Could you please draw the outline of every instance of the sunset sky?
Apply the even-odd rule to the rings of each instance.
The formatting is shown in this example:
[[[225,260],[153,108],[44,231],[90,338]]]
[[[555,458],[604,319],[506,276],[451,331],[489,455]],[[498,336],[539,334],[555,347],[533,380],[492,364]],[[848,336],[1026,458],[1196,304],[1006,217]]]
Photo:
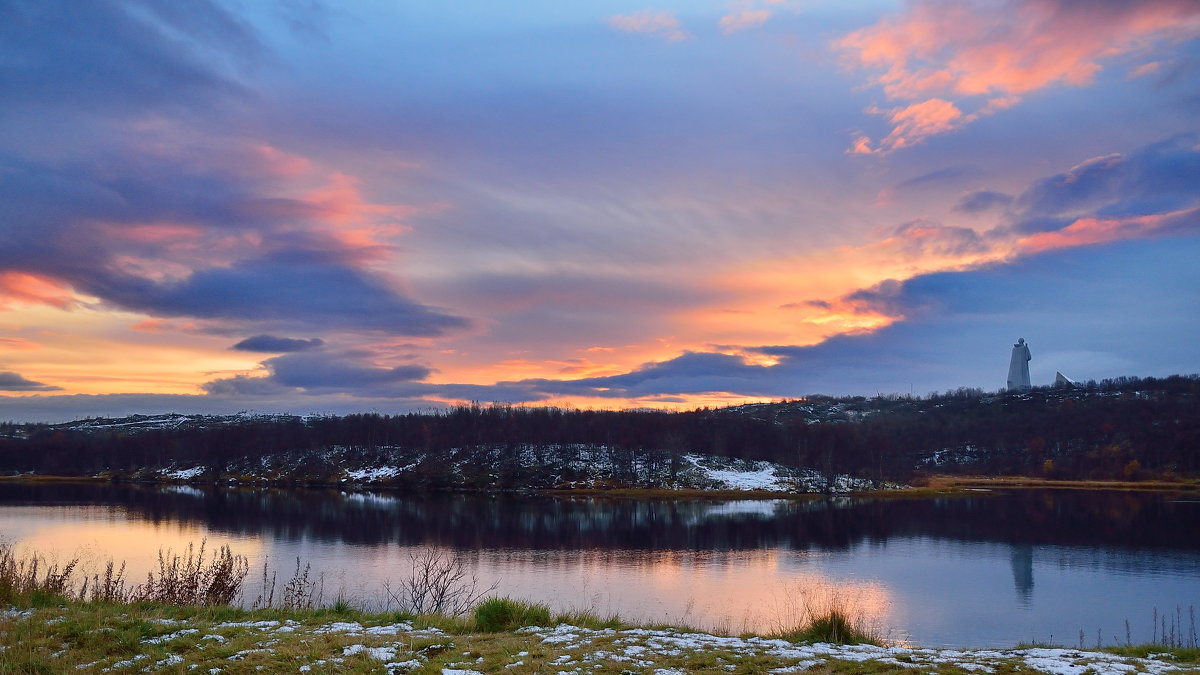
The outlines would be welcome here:
[[[1200,372],[1200,3],[1195,0],[1042,0],[918,1],[770,0],[288,1],[0,0],[0,420],[52,420],[142,412],[401,412],[476,400],[612,408],[685,408],[824,394],[915,393],[1005,385],[1010,347],[1021,336],[1031,344],[1033,384],[1050,384],[1056,370],[1078,380]]]

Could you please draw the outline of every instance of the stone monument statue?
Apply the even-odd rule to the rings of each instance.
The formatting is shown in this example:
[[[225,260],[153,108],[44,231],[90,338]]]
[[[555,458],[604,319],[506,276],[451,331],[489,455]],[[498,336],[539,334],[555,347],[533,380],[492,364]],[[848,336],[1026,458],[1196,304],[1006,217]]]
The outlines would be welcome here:
[[[1013,346],[1011,356],[1007,384],[1007,389],[1011,391],[1018,390],[1029,390],[1031,386],[1028,362],[1031,360],[1031,354],[1028,346],[1023,338],[1019,338],[1018,342]]]

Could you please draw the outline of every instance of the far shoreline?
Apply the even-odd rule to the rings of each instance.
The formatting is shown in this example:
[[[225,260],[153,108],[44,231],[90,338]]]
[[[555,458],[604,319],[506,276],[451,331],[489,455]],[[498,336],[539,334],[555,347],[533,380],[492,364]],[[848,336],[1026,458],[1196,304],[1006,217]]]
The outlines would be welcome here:
[[[1036,489],[1087,491],[1163,492],[1200,492],[1200,479],[1127,481],[1109,480],[1066,480],[1014,475],[985,476],[977,475],[934,475],[919,480],[912,487],[841,492],[802,492],[728,489],[601,487],[481,489],[473,488],[407,488],[400,486],[349,481],[331,482],[282,481],[192,480],[166,479],[162,480],[126,479],[106,475],[78,476],[43,474],[0,475],[1,483],[99,483],[141,485],[243,488],[288,488],[365,491],[425,493],[436,492],[470,494],[531,494],[551,496],[580,496],[637,499],[734,500],[811,500],[834,497],[885,499],[916,499],[934,497],[978,495],[985,491]]]

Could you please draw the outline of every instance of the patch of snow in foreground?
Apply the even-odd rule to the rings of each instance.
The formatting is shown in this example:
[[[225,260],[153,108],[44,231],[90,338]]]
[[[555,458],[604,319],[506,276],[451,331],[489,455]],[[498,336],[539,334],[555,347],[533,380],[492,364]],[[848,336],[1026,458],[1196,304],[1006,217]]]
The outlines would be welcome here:
[[[586,648],[596,637],[618,635],[614,645],[624,646],[624,655],[608,652],[581,656],[582,660],[603,656],[609,660],[654,659],[661,655],[680,655],[682,650],[705,651],[719,649],[746,656],[759,654],[798,662],[772,671],[776,673],[794,672],[797,668],[806,669],[831,659],[859,662],[873,661],[910,668],[935,667],[940,664],[952,664],[970,672],[994,672],[992,666],[1002,663],[1020,662],[1025,668],[1052,675],[1081,675],[1086,672],[1102,675],[1127,675],[1131,673],[1144,673],[1151,675],[1193,670],[1155,659],[1130,658],[1102,652],[1088,652],[1065,648],[997,650],[993,649],[970,650],[881,647],[870,645],[797,644],[778,639],[729,637],[700,633],[680,633],[668,630],[632,629],[615,632],[611,629],[597,631],[563,624],[553,628],[522,628],[518,632],[535,634],[545,644],[571,650]],[[654,661],[638,661],[639,665],[652,665]]]
[[[362,653],[373,659],[381,661],[388,661],[397,658],[397,649],[392,647],[370,647],[360,644],[355,644],[343,648],[343,656],[350,656],[356,654]]]

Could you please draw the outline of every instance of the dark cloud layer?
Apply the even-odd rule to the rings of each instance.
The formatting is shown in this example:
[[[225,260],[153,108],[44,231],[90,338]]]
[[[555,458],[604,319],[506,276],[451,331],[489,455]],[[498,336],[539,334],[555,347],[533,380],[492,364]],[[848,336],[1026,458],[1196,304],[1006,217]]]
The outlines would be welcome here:
[[[771,367],[746,364],[741,357],[718,353],[687,352],[669,361],[647,364],[631,372],[613,376],[564,381],[548,380],[529,380],[514,384],[522,384],[542,393],[554,396],[594,396],[606,398],[632,398],[673,394],[698,394],[712,392],[735,392],[746,395],[773,395],[772,374]]]
[[[263,334],[247,338],[233,345],[230,349],[253,352],[278,353],[305,351],[321,347],[325,342],[319,338],[305,339],[281,337]]]
[[[1044,218],[1060,219],[1082,214],[1113,215],[1140,215],[1172,211],[1197,202],[1200,198],[1197,188],[1200,182],[1200,136],[1183,135],[1146,146],[1127,154],[1114,154],[1087,160],[1068,171],[1036,182],[1014,201],[1022,219],[1017,228],[1024,231],[1046,231]]]
[[[432,372],[430,368],[419,365],[403,365],[390,368],[371,366],[367,354],[353,351],[331,353],[317,352],[291,353],[265,360],[262,364],[269,373],[264,377],[237,376],[208,382],[204,387],[209,394],[226,395],[273,395],[288,391],[325,393],[336,392],[352,393],[361,396],[382,396],[413,397],[417,390],[405,386],[426,379]]]
[[[162,3],[145,0],[102,0],[77,3],[43,2],[39,0],[10,0],[0,5],[0,104],[72,105],[91,112],[100,109],[143,110],[147,106],[197,101],[214,93],[237,89],[233,80],[213,64],[228,59],[241,66],[261,56],[262,48],[254,32],[215,2]]]
[[[466,321],[413,302],[395,292],[382,279],[348,266],[312,260],[297,263],[273,257],[240,261],[228,267],[200,270],[177,283],[159,283],[139,277],[119,276],[90,280],[83,288],[119,306],[155,315],[238,320],[259,325],[384,330],[400,334],[430,336],[466,326]]]
[[[47,385],[39,382],[32,381],[12,371],[0,371],[0,390],[9,391],[52,391],[61,389],[61,387],[51,385]]]

